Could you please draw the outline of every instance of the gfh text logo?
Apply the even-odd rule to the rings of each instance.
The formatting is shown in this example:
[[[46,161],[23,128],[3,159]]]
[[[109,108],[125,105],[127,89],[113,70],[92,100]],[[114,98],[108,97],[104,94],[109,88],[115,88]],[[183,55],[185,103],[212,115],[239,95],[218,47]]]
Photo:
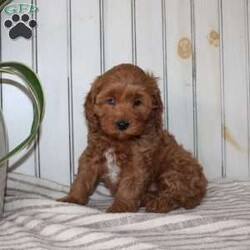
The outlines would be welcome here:
[[[38,7],[34,5],[30,4],[22,3],[15,3],[17,4],[13,4],[5,6],[4,10],[3,10],[5,14],[10,15],[12,16],[4,22],[4,26],[9,29],[9,36],[11,39],[15,39],[19,37],[24,37],[22,38],[30,39],[31,38],[33,33],[32,34],[33,29],[37,26],[37,24],[36,20],[32,19],[31,20],[30,14],[37,12],[38,12]]]

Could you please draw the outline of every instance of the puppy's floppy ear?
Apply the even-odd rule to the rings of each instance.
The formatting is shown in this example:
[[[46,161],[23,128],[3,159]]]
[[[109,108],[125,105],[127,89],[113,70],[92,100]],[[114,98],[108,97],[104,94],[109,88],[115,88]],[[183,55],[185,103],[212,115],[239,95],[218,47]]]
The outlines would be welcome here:
[[[149,82],[148,85],[153,98],[153,107],[156,111],[157,110],[162,113],[163,111],[163,106],[161,98],[160,90],[157,83],[158,78],[153,75],[154,74],[148,73],[146,74]]]
[[[162,119],[163,109],[163,105],[161,97],[160,90],[157,83],[158,78],[153,75],[154,74],[147,73],[147,75],[149,83],[148,85],[150,86],[150,92],[152,96],[153,102],[153,111],[152,113],[154,122],[155,121],[157,121],[157,125],[160,129],[162,126]]]
[[[161,129],[163,125],[162,117],[163,111],[163,106],[161,98],[160,91],[158,87],[158,85],[156,90],[155,88],[155,92],[153,96],[154,100],[155,103],[153,109],[155,110],[152,112],[156,113],[153,115],[155,116],[155,120],[157,123],[158,128]]]
[[[97,130],[99,125],[99,119],[94,110],[95,104],[96,95],[98,94],[98,90],[100,89],[100,77],[96,79],[92,85],[91,88],[86,97],[85,104],[84,102],[85,115],[87,122],[88,128],[90,132],[93,132]]]
[[[153,106],[154,104],[153,108],[156,109],[161,113],[163,112],[163,105],[162,103],[160,91],[158,87],[157,86],[157,90],[156,88],[153,94],[154,101]]]

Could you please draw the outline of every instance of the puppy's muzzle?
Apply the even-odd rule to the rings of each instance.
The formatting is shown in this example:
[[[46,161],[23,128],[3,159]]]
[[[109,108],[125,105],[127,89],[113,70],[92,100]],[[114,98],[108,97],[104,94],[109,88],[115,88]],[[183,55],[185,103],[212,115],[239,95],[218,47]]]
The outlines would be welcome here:
[[[122,131],[127,129],[129,126],[129,122],[126,120],[120,120],[116,122],[116,125],[118,129]]]

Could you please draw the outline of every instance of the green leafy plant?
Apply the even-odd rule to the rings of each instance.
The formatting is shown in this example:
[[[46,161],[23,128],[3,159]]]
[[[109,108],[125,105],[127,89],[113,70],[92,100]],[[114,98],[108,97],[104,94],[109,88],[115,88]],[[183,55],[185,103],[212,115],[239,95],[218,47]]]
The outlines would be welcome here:
[[[0,10],[1,12],[3,8],[11,2],[13,1],[11,0],[0,0]]]
[[[25,140],[18,145],[0,160],[0,165],[12,156],[19,152],[30,144],[35,137],[42,121],[44,112],[44,96],[40,81],[39,79],[32,69],[21,63],[17,62],[0,62],[0,74],[4,73],[17,76],[24,81],[24,86],[29,93],[32,100],[33,106],[33,120],[30,133]],[[8,4],[12,1],[9,0],[0,0],[0,11]]]

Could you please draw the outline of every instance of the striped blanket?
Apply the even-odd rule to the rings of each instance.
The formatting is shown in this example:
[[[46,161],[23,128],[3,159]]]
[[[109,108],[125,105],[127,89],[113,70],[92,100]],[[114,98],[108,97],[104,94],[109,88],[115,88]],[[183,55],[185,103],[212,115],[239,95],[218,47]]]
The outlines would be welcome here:
[[[4,216],[0,220],[0,250],[5,249],[33,249],[37,250],[44,249],[56,250],[61,249],[107,249],[111,250],[138,249],[167,249],[182,250],[187,249],[191,250],[200,249],[231,249],[236,250],[241,249],[250,250],[250,182],[223,182],[209,183],[207,196],[200,206],[192,210],[181,209],[165,214],[147,213],[142,209],[137,213],[107,214],[105,210],[112,199],[105,188],[100,185],[87,206],[56,202],[55,199],[63,196],[68,191],[67,187],[45,180],[18,174],[12,172],[8,177]]]

